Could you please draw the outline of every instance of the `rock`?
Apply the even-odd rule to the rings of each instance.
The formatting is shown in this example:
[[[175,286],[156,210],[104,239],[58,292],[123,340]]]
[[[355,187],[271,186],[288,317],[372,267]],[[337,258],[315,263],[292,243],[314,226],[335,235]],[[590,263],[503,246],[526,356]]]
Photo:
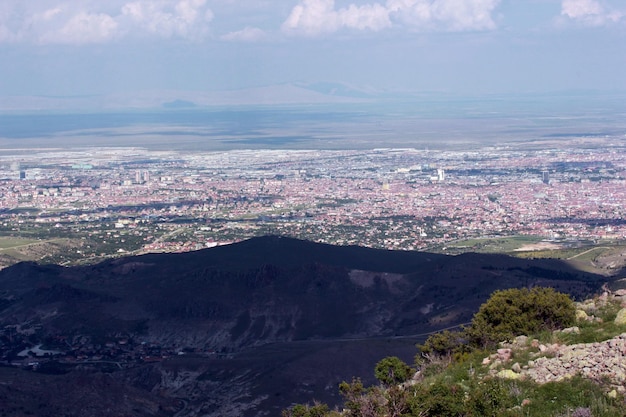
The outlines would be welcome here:
[[[618,368],[613,370],[613,380],[618,383],[622,385],[626,380],[626,373],[621,369]]]
[[[511,368],[514,372],[519,373],[521,372],[521,368],[520,364],[516,362],[516,363],[513,364],[512,368]]]
[[[546,353],[555,352],[555,357],[538,357],[528,362],[528,369],[519,370],[520,377],[528,377],[541,384],[552,381],[562,381],[572,377],[577,374],[595,380],[606,378],[619,393],[626,391],[624,384],[626,380],[626,362],[624,358],[626,350],[626,333],[602,342],[588,343],[582,343],[566,346],[553,345],[541,346]],[[514,365],[511,372],[516,371],[518,367]]]
[[[519,335],[521,336],[518,336],[514,339],[513,344],[517,347],[522,347],[526,346],[528,341],[528,337],[524,335]]]
[[[614,322],[618,325],[626,325],[626,308],[622,308],[617,314],[617,315]]]
[[[503,362],[510,360],[512,352],[510,348],[501,348],[497,350],[498,358]]]
[[[576,320],[579,321],[585,321],[589,320],[589,317],[587,313],[583,310],[576,310]]]
[[[567,328],[561,330],[561,333],[566,334],[580,334],[580,330],[579,327],[575,326]]]
[[[517,373],[509,369],[499,371],[496,375],[498,377],[504,379],[511,379],[515,380],[520,378],[520,374]]]
[[[614,389],[612,390],[607,394],[609,398],[616,399],[617,397],[617,391]]]

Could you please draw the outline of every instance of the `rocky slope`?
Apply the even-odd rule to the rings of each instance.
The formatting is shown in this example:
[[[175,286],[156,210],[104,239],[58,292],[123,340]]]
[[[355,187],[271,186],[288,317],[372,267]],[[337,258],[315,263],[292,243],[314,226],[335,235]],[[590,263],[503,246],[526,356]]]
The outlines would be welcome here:
[[[511,343],[504,343],[497,353],[485,359],[483,363],[491,368],[491,375],[511,379],[520,379],[529,378],[540,384],[564,380],[579,375],[592,380],[608,382],[614,390],[611,395],[626,394],[626,331],[606,340],[596,342],[567,344],[560,342],[542,344],[536,339],[530,340],[525,336],[519,336]],[[616,329],[626,330],[626,291],[622,290],[613,293],[605,293],[598,299],[590,299],[578,304],[578,321],[603,322],[593,314],[600,308],[619,304],[621,308],[614,321]],[[554,339],[566,339],[568,335],[580,335],[580,328],[577,326],[554,332]],[[530,359],[526,363],[517,361],[516,357],[524,357],[525,352],[530,352]]]

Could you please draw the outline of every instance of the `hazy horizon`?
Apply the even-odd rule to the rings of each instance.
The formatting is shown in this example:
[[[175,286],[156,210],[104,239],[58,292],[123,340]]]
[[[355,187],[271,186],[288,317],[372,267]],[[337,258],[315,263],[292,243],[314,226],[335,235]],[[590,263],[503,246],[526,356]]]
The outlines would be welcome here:
[[[589,95],[566,95],[536,96],[529,95],[515,98],[494,97],[490,99],[450,98],[423,98],[419,100],[384,100],[367,102],[284,105],[214,106],[180,107],[162,107],[118,111],[57,111],[21,112],[0,114],[0,149],[32,148],[136,147],[190,151],[245,149],[367,149],[383,147],[431,149],[443,149],[451,146],[471,148],[493,145],[520,144],[539,146],[566,145],[566,141],[572,139],[605,137],[622,141],[626,139],[623,101],[618,95],[611,99]]]
[[[365,97],[429,92],[460,95],[516,94],[562,91],[626,91],[626,55],[622,52],[626,33],[626,6],[618,0],[399,0],[283,0],[271,2],[236,2],[225,0],[112,0],[107,2],[68,0],[39,0],[35,1],[5,0],[0,6],[0,110],[65,107],[56,98],[73,98],[72,108],[132,108],[160,98],[163,102],[178,100],[215,104],[314,103],[354,101]],[[244,98],[233,94],[211,95],[207,93],[243,91]],[[108,97],[104,104],[101,99],[80,101],[88,97]],[[244,96],[253,90],[254,101]]]

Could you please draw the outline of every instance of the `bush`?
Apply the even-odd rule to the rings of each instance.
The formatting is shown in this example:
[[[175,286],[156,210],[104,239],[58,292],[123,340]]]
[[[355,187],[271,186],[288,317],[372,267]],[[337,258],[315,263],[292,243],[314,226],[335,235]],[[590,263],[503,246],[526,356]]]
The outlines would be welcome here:
[[[455,417],[463,416],[465,411],[465,398],[464,390],[459,385],[453,384],[451,385],[442,381],[438,381],[429,386],[425,386],[421,384],[411,387],[411,391],[408,396],[408,406],[412,416]]]
[[[493,378],[488,378],[473,387],[468,396],[467,406],[469,414],[473,416],[488,417],[498,417],[502,415],[506,409],[513,406],[513,398],[505,382],[501,380]]]
[[[413,371],[407,364],[397,357],[393,356],[391,357],[387,357],[378,362],[375,368],[375,377],[382,383],[389,386],[407,381],[411,376]]]
[[[386,400],[383,392],[379,387],[365,388],[359,378],[353,378],[352,383],[342,382],[339,386],[339,390],[345,401],[344,406],[345,411],[342,415],[350,417],[377,417],[384,414]]]
[[[495,291],[474,316],[470,326],[465,330],[465,334],[473,347],[484,347],[493,345],[501,341],[509,340],[516,336],[532,334],[545,330],[552,330],[572,326],[575,322],[575,305],[568,295],[557,292],[551,288],[536,287],[531,289],[511,289]]]
[[[325,404],[316,402],[311,406],[303,404],[296,404],[291,407],[287,409],[282,411],[282,417],[326,417],[329,413],[329,407]]]
[[[432,334],[428,338],[423,345],[416,345],[422,354],[430,356],[434,355],[437,356],[449,356],[458,351],[462,347],[465,342],[463,334],[460,332],[452,332],[448,330],[444,330],[444,331]]]

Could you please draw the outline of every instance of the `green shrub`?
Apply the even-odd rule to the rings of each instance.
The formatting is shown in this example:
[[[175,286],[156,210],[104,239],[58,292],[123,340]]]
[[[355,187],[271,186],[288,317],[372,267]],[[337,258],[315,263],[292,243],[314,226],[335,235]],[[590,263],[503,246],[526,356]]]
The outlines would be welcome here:
[[[316,402],[311,406],[307,404],[296,404],[291,407],[287,409],[282,411],[282,417],[323,417],[328,416],[330,412],[329,407],[325,404]]]
[[[469,393],[466,406],[469,415],[479,417],[496,417],[501,416],[506,409],[513,406],[513,399],[508,385],[506,382],[496,378],[488,378],[483,381],[473,386]]]
[[[511,289],[495,291],[474,316],[470,326],[465,329],[465,334],[471,344],[476,347],[490,346],[505,340],[509,340],[518,335],[538,333],[543,330],[552,330],[572,326],[575,322],[575,305],[568,295],[557,292],[551,288],[536,287],[532,289]]]
[[[413,370],[404,362],[396,356],[387,357],[378,362],[375,368],[375,377],[382,383],[389,386],[407,381],[412,376]]]
[[[445,329],[444,331],[432,334],[428,338],[422,345],[417,345],[418,348],[423,355],[430,356],[434,355],[437,356],[450,356],[454,353],[459,351],[465,342],[463,333],[457,331],[453,332]]]
[[[343,415],[350,417],[374,417],[383,416],[386,409],[385,405],[387,401],[384,390],[380,389],[379,387],[365,388],[359,378],[353,378],[352,383],[342,382],[339,386],[339,390],[344,399],[344,406],[345,412]]]
[[[408,395],[408,407],[412,416],[457,417],[465,415],[465,394],[463,389],[460,385],[454,384],[449,384],[442,381],[438,381],[427,387],[423,383],[412,387]]]

